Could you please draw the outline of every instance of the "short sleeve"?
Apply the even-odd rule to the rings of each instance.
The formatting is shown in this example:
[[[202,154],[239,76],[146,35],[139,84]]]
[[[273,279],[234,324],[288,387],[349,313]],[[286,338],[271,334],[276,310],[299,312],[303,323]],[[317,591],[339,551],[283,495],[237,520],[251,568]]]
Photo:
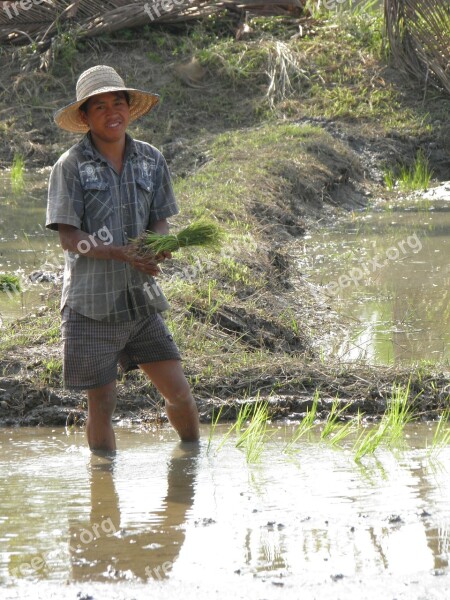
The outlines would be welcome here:
[[[176,201],[168,167],[164,157],[160,154],[157,164],[154,188],[149,218],[149,226],[155,222],[169,217],[178,214],[179,210]]]
[[[48,199],[46,221],[46,227],[53,230],[58,230],[58,225],[63,224],[70,225],[81,228],[84,211],[83,194],[76,161],[69,155],[65,153],[54,166],[50,174],[48,192]]]

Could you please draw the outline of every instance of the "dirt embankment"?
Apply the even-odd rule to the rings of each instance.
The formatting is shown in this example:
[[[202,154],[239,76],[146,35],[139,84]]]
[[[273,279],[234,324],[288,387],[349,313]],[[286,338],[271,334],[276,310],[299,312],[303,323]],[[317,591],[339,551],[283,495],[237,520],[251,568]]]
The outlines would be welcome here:
[[[116,66],[132,85],[164,93],[160,108],[134,125],[131,133],[162,148],[170,165],[186,220],[204,212],[218,219],[230,235],[230,250],[208,263],[175,262],[164,274],[172,306],[170,322],[185,358],[185,369],[199,403],[202,421],[209,422],[213,408],[225,403],[222,418],[233,418],[241,401],[268,398],[272,418],[296,418],[311,405],[313,392],[320,391],[319,410],[324,417],[336,396],[354,413],[359,410],[372,415],[383,413],[394,383],[410,383],[419,415],[431,416],[449,400],[448,376],[423,368],[413,370],[337,364],[330,356],[324,361],[317,350],[330,334],[344,328],[327,299],[298,273],[292,254],[299,239],[320,222],[322,226],[366,205],[370,198],[383,194],[383,165],[412,162],[419,147],[425,150],[437,177],[448,174],[450,163],[448,140],[436,117],[439,136],[430,131],[411,132],[379,127],[375,121],[314,115],[312,97],[299,98],[295,107],[293,98],[267,113],[266,80],[246,71],[243,82],[229,80],[239,75],[236,65],[226,73],[212,69],[218,53],[225,62],[224,47],[220,46],[200,64],[195,56],[178,58],[179,48],[191,43],[189,36],[175,42],[167,33],[158,33],[158,40],[139,39],[130,45],[130,40],[101,40],[75,54],[72,66],[57,65],[51,73],[21,71],[19,62],[8,53],[2,57],[1,83],[3,95],[0,160],[3,166],[9,165],[15,153],[23,155],[28,166],[50,165],[75,139],[55,129],[51,117],[53,110],[71,100],[77,72],[101,61]],[[58,337],[57,290],[53,290],[48,306],[12,325],[1,336],[0,425],[60,425],[84,422],[86,405],[83,395],[65,391],[61,385],[61,349]],[[153,424],[165,419],[160,396],[138,373],[120,379],[117,418]],[[18,101],[5,105],[5,93]]]

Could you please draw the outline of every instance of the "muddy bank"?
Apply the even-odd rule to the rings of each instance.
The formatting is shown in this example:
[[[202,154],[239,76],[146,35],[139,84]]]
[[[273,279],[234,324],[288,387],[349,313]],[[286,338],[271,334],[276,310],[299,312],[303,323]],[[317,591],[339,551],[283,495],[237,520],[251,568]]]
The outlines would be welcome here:
[[[319,396],[317,418],[326,420],[334,401],[338,398],[340,407],[347,406],[345,414],[351,416],[361,412],[367,420],[376,419],[383,414],[396,386],[410,386],[409,399],[418,420],[435,419],[448,404],[450,381],[448,374],[417,368],[414,373],[408,368],[374,367],[366,365],[322,364],[305,359],[289,364],[274,355],[273,364],[262,369],[240,369],[228,378],[211,377],[199,380],[186,364],[186,373],[190,380],[197,403],[202,423],[210,423],[222,406],[220,421],[233,421],[243,404],[264,400],[268,400],[270,419],[275,420],[300,420],[312,406],[314,394]],[[13,362],[8,361],[8,370],[17,374],[0,378],[0,426],[83,426],[88,415],[84,393],[74,393],[62,388],[57,375],[50,385],[45,380],[41,349]],[[157,427],[167,422],[163,401],[151,386],[137,373],[130,373],[118,385],[118,404],[114,419],[116,423],[139,423],[146,427]],[[54,346],[50,354],[57,356],[59,349]],[[5,360],[0,365],[5,371]],[[28,364],[24,372],[25,360]]]

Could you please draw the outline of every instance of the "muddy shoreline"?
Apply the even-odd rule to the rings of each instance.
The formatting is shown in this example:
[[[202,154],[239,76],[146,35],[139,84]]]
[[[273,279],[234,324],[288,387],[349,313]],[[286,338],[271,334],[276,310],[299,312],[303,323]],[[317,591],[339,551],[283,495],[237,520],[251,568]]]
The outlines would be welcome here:
[[[287,369],[280,366],[265,374],[240,372],[240,377],[195,384],[193,388],[202,423],[210,423],[221,407],[220,422],[233,421],[243,404],[267,400],[271,421],[296,421],[302,418],[312,406],[314,393],[318,390],[319,396],[317,417],[326,420],[334,400],[338,398],[340,407],[348,405],[344,415],[350,417],[360,412],[367,421],[376,420],[382,416],[395,386],[410,383],[410,398],[417,420],[435,420],[448,404],[450,381],[448,374],[417,371],[411,374],[411,369],[403,368],[337,364],[325,366],[299,363],[298,367]],[[35,385],[28,373],[28,377],[0,377],[0,427],[30,426],[84,426],[87,414],[84,394],[67,391],[58,386]],[[118,387],[118,404],[114,418],[116,424],[140,424],[145,428],[159,427],[167,422],[162,400],[153,390],[142,389],[142,384],[136,375],[131,374]],[[245,377],[253,380],[259,394],[253,396],[243,393]],[[187,376],[191,375],[187,366]]]

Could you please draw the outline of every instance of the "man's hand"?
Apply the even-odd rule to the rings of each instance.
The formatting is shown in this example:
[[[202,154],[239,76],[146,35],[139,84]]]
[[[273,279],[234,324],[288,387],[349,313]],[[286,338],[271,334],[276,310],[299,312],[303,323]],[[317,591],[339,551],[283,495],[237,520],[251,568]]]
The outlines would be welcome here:
[[[172,253],[169,251],[164,251],[155,256],[156,261],[158,262],[162,262],[167,259],[171,259],[172,257]]]
[[[128,263],[134,268],[149,275],[155,276],[159,274],[161,271],[157,264],[158,262],[156,257],[144,257],[138,254],[132,244],[127,244],[129,245],[118,247],[112,247],[112,259]]]

